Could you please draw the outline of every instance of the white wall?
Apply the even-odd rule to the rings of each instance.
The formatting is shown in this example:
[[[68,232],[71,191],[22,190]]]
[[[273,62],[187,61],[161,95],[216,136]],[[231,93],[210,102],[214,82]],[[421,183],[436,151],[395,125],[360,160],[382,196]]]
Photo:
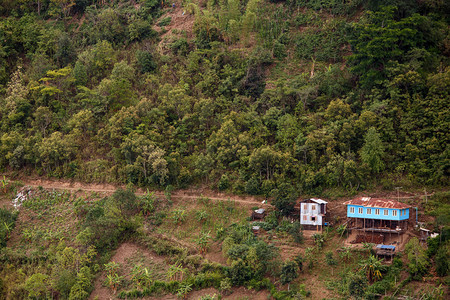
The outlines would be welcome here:
[[[320,205],[316,203],[301,203],[300,214],[300,223],[306,225],[322,225],[322,217],[319,213],[320,209]],[[311,217],[315,217],[315,221],[311,221]],[[306,220],[304,220],[305,215],[306,216]],[[305,208],[306,205],[306,210]]]

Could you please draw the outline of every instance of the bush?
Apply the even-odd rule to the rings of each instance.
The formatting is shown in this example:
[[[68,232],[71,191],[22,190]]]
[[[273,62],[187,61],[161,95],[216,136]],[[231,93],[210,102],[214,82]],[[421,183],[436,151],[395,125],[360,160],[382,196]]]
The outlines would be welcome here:
[[[179,55],[186,56],[190,49],[190,48],[189,44],[185,38],[180,38],[171,43],[169,47],[173,52],[175,55]]]
[[[301,225],[299,221],[295,221],[292,225],[289,231],[289,233],[293,238],[295,242],[300,244],[301,243],[303,242],[303,230]]]
[[[227,269],[226,273],[227,277],[229,277],[234,287],[235,286],[239,286],[243,284],[252,278],[254,274],[253,273],[251,268],[245,264],[243,260],[242,259],[238,259],[232,263],[231,267]]]
[[[334,259],[333,255],[333,252],[332,251],[328,251],[327,253],[326,251],[325,257],[326,263],[331,266],[338,264],[336,263],[338,262]]]
[[[18,214],[17,212],[12,212],[6,209],[2,208],[0,208],[0,249],[6,246],[6,243],[9,238],[10,234],[14,227]]]
[[[160,28],[161,27],[169,25],[171,22],[171,17],[166,17],[157,24]]]
[[[228,295],[232,293],[232,284],[230,278],[226,277],[228,278],[224,278],[220,283],[219,290],[223,295]]]
[[[229,179],[227,175],[225,174],[223,174],[220,179],[218,183],[218,189],[221,191],[223,191],[227,189],[230,185]]]

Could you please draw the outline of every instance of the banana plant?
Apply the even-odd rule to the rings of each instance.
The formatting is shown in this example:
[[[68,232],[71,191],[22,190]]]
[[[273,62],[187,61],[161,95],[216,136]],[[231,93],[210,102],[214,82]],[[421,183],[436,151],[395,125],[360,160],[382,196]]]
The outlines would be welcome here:
[[[187,296],[190,291],[192,291],[192,284],[187,284],[181,284],[178,290],[177,291],[177,296],[182,299],[186,299]]]
[[[117,274],[112,275],[110,274],[108,275],[107,276],[107,283],[109,287],[113,290],[113,294],[116,294],[117,290],[118,286],[119,287],[122,280],[122,277]]]
[[[11,223],[3,222],[3,227],[6,233],[6,239],[9,239],[11,231],[12,231],[14,223],[13,225],[12,221]]]
[[[9,186],[9,179],[8,181],[4,175],[2,180],[0,180],[0,181],[2,185],[3,191],[6,195],[7,189],[8,184]]]

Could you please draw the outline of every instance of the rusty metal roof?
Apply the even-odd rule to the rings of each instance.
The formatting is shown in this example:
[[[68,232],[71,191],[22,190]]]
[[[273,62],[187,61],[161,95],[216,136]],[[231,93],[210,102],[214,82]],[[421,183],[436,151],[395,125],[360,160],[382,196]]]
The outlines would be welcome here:
[[[354,205],[366,207],[384,208],[397,209],[402,209],[409,208],[412,206],[390,199],[375,198],[367,197],[360,197],[345,202],[342,204],[347,205]]]

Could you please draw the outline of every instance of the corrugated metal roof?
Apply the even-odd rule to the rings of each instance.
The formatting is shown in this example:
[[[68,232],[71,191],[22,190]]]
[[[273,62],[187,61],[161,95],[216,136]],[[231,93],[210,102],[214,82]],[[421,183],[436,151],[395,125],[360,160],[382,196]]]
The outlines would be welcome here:
[[[329,203],[321,199],[309,198],[311,199],[306,199],[300,202],[304,202],[310,200],[318,204],[325,204]]]
[[[395,250],[396,248],[396,247],[392,245],[388,245],[378,244],[377,247],[379,249],[384,249]]]
[[[255,209],[255,213],[262,214],[265,212],[265,209],[261,208],[256,210]]]
[[[345,205],[354,205],[366,207],[373,207],[377,208],[377,207],[381,208],[402,209],[409,208],[412,206],[390,199],[373,198],[369,197],[360,197],[348,201],[343,203]]]

